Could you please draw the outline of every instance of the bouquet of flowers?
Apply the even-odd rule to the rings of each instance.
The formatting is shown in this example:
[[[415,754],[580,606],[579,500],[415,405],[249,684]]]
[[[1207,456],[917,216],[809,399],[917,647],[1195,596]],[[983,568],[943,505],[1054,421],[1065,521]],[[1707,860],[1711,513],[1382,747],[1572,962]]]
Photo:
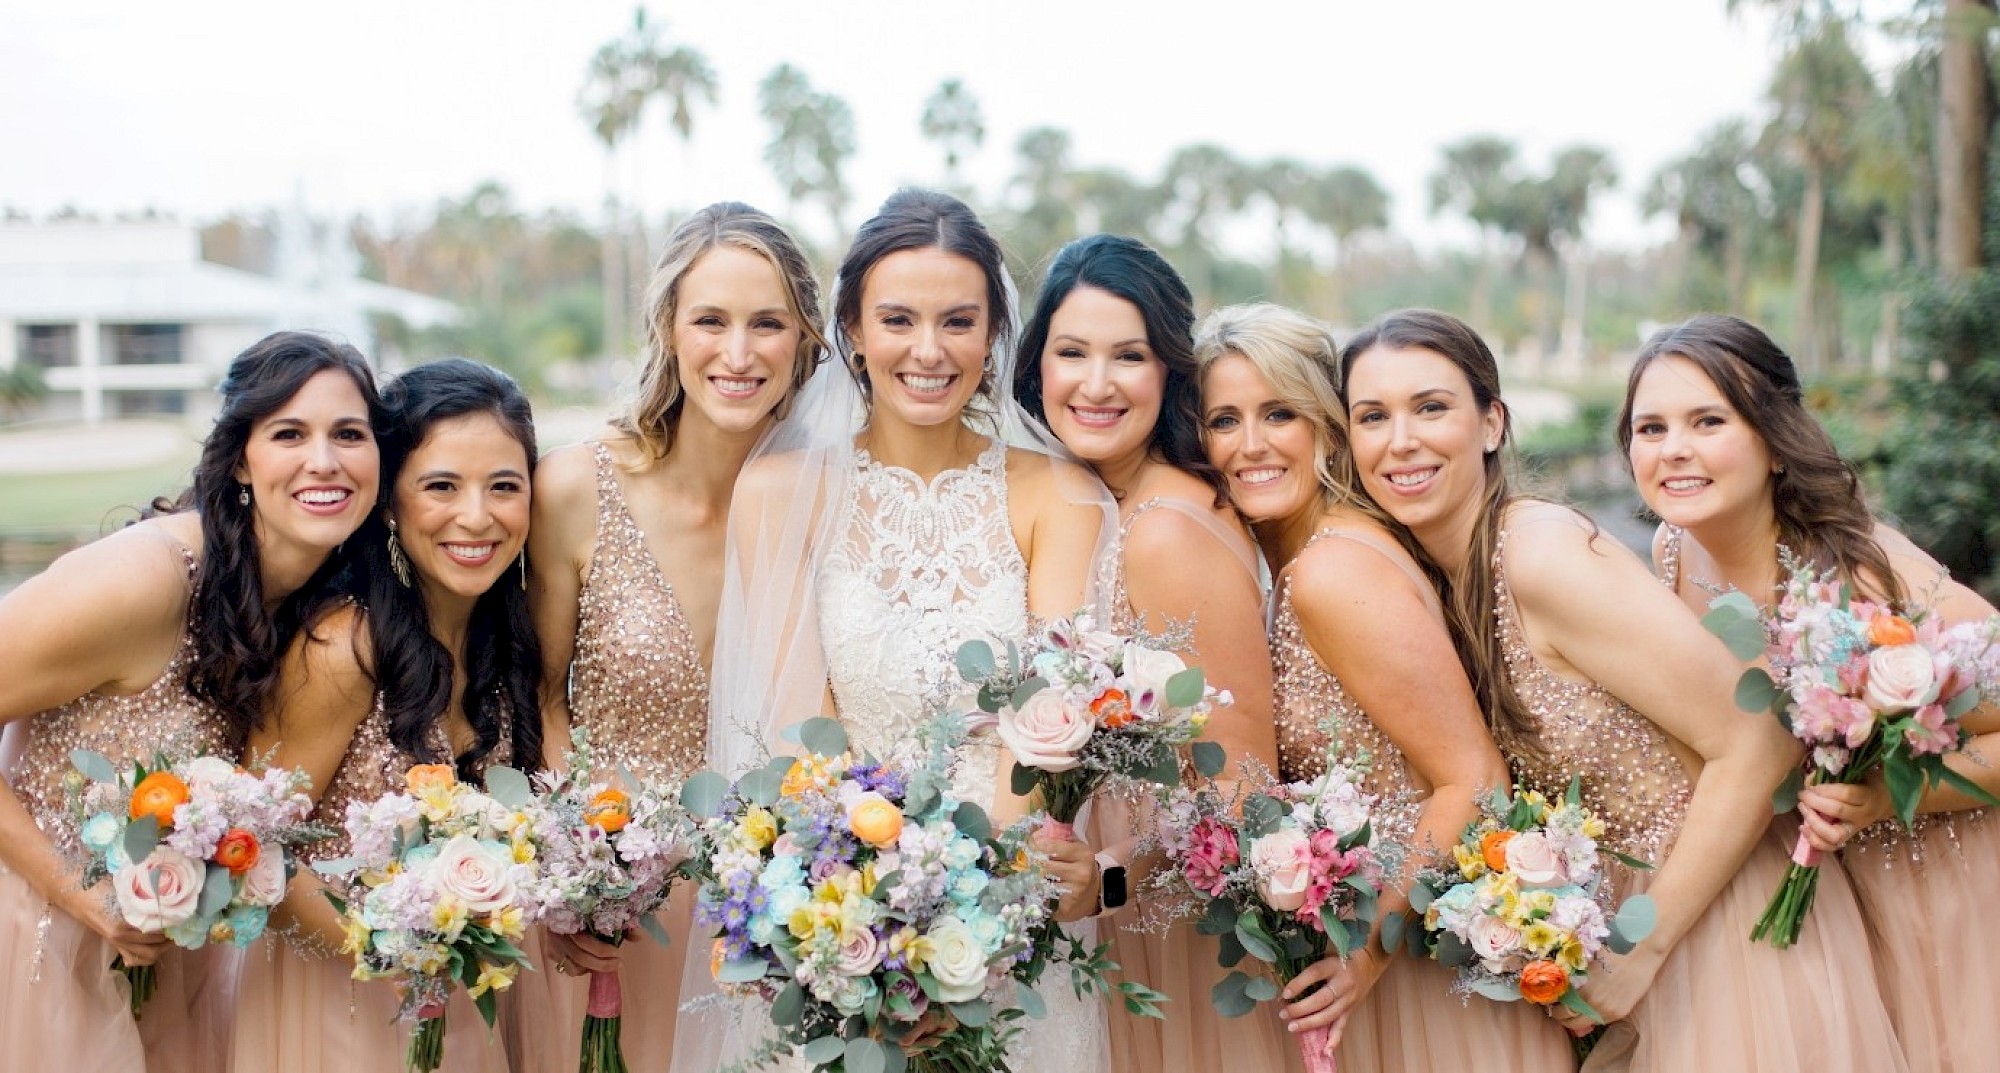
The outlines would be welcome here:
[[[402,993],[402,1017],[415,1022],[406,1068],[431,1072],[442,1063],[446,1006],[453,983],[465,985],[490,1030],[497,1014],[495,993],[510,986],[527,959],[518,945],[531,911],[542,902],[534,828],[525,810],[531,795],[527,778],[511,768],[497,767],[486,772],[486,793],[458,780],[450,764],[413,766],[406,774],[406,792],[389,794],[371,803],[352,802],[344,819],[352,856],[316,865],[327,877],[352,877],[347,895],[327,894],[344,919],[344,952],[355,957],[355,979],[393,978]]]
[[[2000,617],[1945,627],[1925,608],[1897,609],[1860,598],[1830,572],[1821,574],[1786,551],[1781,556],[1788,573],[1778,603],[1765,613],[1742,593],[1728,593],[1713,601],[1703,621],[1743,661],[1767,655],[1771,671],[1750,667],[1739,681],[1735,697],[1745,711],[1771,711],[1809,750],[1806,771],[1796,773],[1777,794],[1777,811],[1794,809],[1800,783],[1859,783],[1881,771],[1899,820],[1909,826],[1925,790],[1942,782],[1975,799],[2000,806],[2000,800],[1947,766],[1944,757],[1963,748],[1970,736],[1959,720],[1988,697],[2000,697]],[[1796,941],[1815,896],[1820,856],[1800,834],[1784,881],[1752,932],[1782,949]]]
[[[1042,1002],[1031,988],[1050,961],[1065,961],[1049,911],[1055,884],[1036,867],[1019,828],[996,835],[982,808],[949,797],[949,751],[965,736],[963,723],[948,715],[932,726],[929,759],[915,764],[887,763],[850,751],[845,732],[834,719],[814,718],[801,726],[802,757],[780,757],[732,782],[713,772],[699,772],[685,783],[682,802],[698,821],[688,870],[700,881],[696,921],[720,930],[711,954],[714,974],[726,994],[764,1000],[776,1029],[746,1064],[760,1067],[796,1050],[813,1069],[865,1073],[893,1070],[985,1070],[1001,1068],[1020,1016],[1042,1016]],[[906,1054],[903,1041],[935,1030],[924,1050]]]
[[[1173,787],[1181,778],[1179,747],[1194,742],[1193,763],[1206,776],[1221,771],[1224,751],[1217,744],[1197,741],[1214,706],[1230,704],[1229,693],[1208,687],[1199,668],[1189,668],[1173,652],[1098,629],[1089,611],[1048,622],[1025,655],[1010,644],[1004,666],[984,641],[968,641],[956,654],[961,676],[978,686],[978,707],[997,717],[997,734],[1018,760],[1011,775],[1013,793],[1024,796],[1039,790],[1046,811],[1059,833],[1067,834],[1086,800],[1109,779],[1122,778]]]
[[[1168,793],[1157,820],[1159,844],[1172,866],[1156,877],[1153,886],[1179,904],[1203,906],[1196,930],[1218,938],[1220,965],[1234,970],[1213,989],[1211,998],[1222,1015],[1235,1018],[1278,996],[1281,986],[1333,952],[1344,957],[1368,941],[1384,876],[1398,868],[1403,849],[1373,836],[1371,819],[1376,799],[1360,790],[1355,765],[1333,762],[1322,777],[1227,797],[1212,788],[1177,787]],[[1332,1073],[1334,1060],[1326,1052],[1330,1028],[1302,1032],[1299,1041],[1307,1067],[1315,1073]],[[1234,969],[1248,955],[1269,967],[1253,974]]]
[[[1409,936],[1411,952],[1459,969],[1459,990],[1499,1001],[1524,1000],[1542,1006],[1558,1004],[1599,1022],[1603,1021],[1578,992],[1605,948],[1624,954],[1653,929],[1656,913],[1648,895],[1632,896],[1607,920],[1610,886],[1599,866],[1599,853],[1608,853],[1629,867],[1648,868],[1647,864],[1598,846],[1603,822],[1580,805],[1580,783],[1573,780],[1563,800],[1552,803],[1536,791],[1494,792],[1452,850],[1456,867],[1420,871],[1410,894],[1410,909],[1422,915],[1422,927]],[[1385,948],[1399,942],[1401,920],[1384,930]]]
[[[202,756],[176,761],[156,755],[151,767],[139,762],[123,773],[101,754],[79,749],[70,755],[75,771],[68,781],[70,808],[83,854],[82,879],[87,888],[109,877],[121,918],[135,929],[162,934],[182,948],[197,949],[209,942],[230,942],[245,948],[263,933],[271,908],[283,899],[292,869],[291,848],[330,836],[332,830],[306,822],[313,809],[307,776],[295,769],[268,768],[255,775],[220,757]],[[136,1018],[157,987],[154,967],[125,965],[119,958],[111,966],[124,972],[131,985],[132,1012]]]
[[[683,814],[678,806],[679,787],[643,782],[624,772],[619,785],[597,773],[585,729],[577,727],[563,775],[543,775],[544,790],[526,809],[541,863],[540,904],[533,919],[553,933],[571,935],[586,932],[615,946],[636,926],[664,945],[670,940],[655,914],[666,903],[683,854]],[[617,973],[591,973],[578,1073],[626,1073],[620,1044],[622,999]]]

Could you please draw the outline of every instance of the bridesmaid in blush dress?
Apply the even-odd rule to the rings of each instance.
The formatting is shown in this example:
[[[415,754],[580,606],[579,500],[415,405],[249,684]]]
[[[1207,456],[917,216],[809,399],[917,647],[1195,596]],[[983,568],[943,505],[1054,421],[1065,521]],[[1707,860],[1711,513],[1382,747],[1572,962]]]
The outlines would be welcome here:
[[[1872,1073],[1906,1070],[1865,946],[1838,937],[1861,932],[1859,910],[1841,872],[1830,868],[1821,881],[1815,925],[1788,951],[1750,942],[1749,931],[1788,863],[1789,841],[1770,821],[1769,795],[1801,756],[1801,748],[1774,720],[1742,714],[1733,701],[1737,664],[1637,559],[1569,508],[1509,494],[1503,451],[1509,424],[1492,353],[1472,330],[1448,314],[1404,310],[1368,327],[1342,351],[1343,391],[1359,482],[1417,546],[1428,575],[1438,579],[1447,618],[1503,753],[1523,784],[1554,797],[1580,777],[1584,802],[1606,823],[1604,846],[1656,865],[1652,872],[1607,866],[1618,897],[1645,891],[1656,901],[1658,927],[1627,956],[1610,955],[1592,974],[1583,996],[1614,1025],[1584,1068],[1662,1073],[1715,1069]],[[1575,1033],[1593,1026],[1557,1005],[1550,1014]]]
[[[330,609],[301,634],[286,657],[276,709],[251,732],[251,749],[309,773],[318,796],[313,820],[340,829],[349,810],[406,788],[405,773],[416,764],[450,763],[470,783],[496,764],[533,766],[539,749],[538,689],[539,655],[527,615],[523,550],[527,536],[534,435],[529,402],[506,375],[462,358],[421,365],[387,385],[380,446],[390,494],[383,518],[369,521],[357,538],[362,548],[348,601]],[[399,1019],[400,995],[392,980],[355,981],[352,956],[341,952],[342,923],[324,894],[331,885],[308,867],[299,870],[272,922],[277,931],[246,959],[232,1043],[234,1069],[298,1073],[400,1068],[408,1046],[411,1026]],[[454,988],[445,1015],[444,1070],[460,1073],[504,1073],[508,1066],[498,1032],[489,1030],[464,988]],[[346,856],[345,834],[306,847],[308,863]]]
[[[586,730],[598,762],[606,772],[624,768],[640,776],[683,777],[706,766],[710,663],[720,591],[725,530],[736,477],[750,449],[822,359],[819,286],[798,244],[773,219],[745,204],[711,204],[682,222],[671,237],[650,285],[646,365],[631,407],[599,438],[551,452],[538,469],[532,551],[537,566],[533,607],[544,648],[546,760],[559,764],[574,726]],[[622,1053],[633,1068],[664,1069],[670,1058],[691,933],[692,887],[679,884],[662,915],[670,946],[640,934],[618,945],[587,936],[538,935],[543,973],[516,986],[515,1063],[522,1069],[574,1069],[593,982],[601,995],[614,977],[623,993]]]
[[[1112,629],[1125,634],[1151,633],[1185,640],[1181,656],[1234,696],[1234,705],[1216,710],[1205,735],[1223,746],[1234,764],[1249,759],[1272,771],[1277,759],[1270,703],[1270,656],[1260,628],[1261,592],[1252,544],[1227,500],[1223,479],[1202,454],[1191,333],[1194,316],[1187,286],[1158,253],[1130,238],[1099,234],[1072,242],[1055,255],[1020,346],[1013,387],[1017,401],[1114,490],[1120,512],[1117,544],[1103,565]],[[1215,1010],[1208,994],[1227,972],[1217,964],[1215,942],[1182,921],[1164,935],[1139,930],[1130,910],[1111,919],[1112,956],[1125,975],[1167,995],[1164,1019],[1134,1017],[1114,1009],[1108,1021],[1113,1059],[1121,1068],[1176,1071],[1281,1069],[1293,1049],[1269,1018],[1226,1021]],[[1069,893],[1059,914],[1063,920],[1116,912],[1103,896],[1103,868],[1128,868],[1126,891],[1140,890],[1146,862],[1132,859],[1145,813],[1136,801],[1101,799],[1093,804],[1109,843],[1101,852],[1079,841],[1050,848]]]
[[[210,1072],[225,1068],[236,948],[223,943],[190,952],[124,924],[104,885],[86,890],[77,882],[76,842],[63,789],[73,749],[94,749],[121,767],[155,754],[240,756],[249,719],[275,691],[277,663],[292,627],[376,499],[379,461],[371,423],[378,401],[372,375],[359,352],[311,334],[285,332],[262,339],[234,360],[221,386],[221,408],[179,512],[153,517],[67,555],[0,601],[0,720],[8,723],[0,814],[0,1028],[9,1068]],[[157,969],[157,990],[135,1024],[124,976],[109,967],[119,958]]]
[[[1253,524],[1277,580],[1270,636],[1276,675],[1280,776],[1291,782],[1324,775],[1329,744],[1371,761],[1364,788],[1378,797],[1375,831],[1411,849],[1404,880],[1392,883],[1382,899],[1382,914],[1403,912],[1408,874],[1439,859],[1475,815],[1478,796],[1508,782],[1506,766],[1487,731],[1429,583],[1374,508],[1356,496],[1343,416],[1334,388],[1337,348],[1328,329],[1301,314],[1268,304],[1224,308],[1204,319],[1197,333],[1207,447],[1228,478],[1233,499]],[[1314,965],[1287,987],[1282,1015],[1293,1032],[1327,1028],[1342,1070],[1473,1069],[1522,1073],[1569,1073],[1573,1050],[1559,1027],[1530,1006],[1465,999],[1452,991],[1453,973],[1438,964],[1385,953],[1378,938],[1345,961],[1334,956]]]
[[[1703,315],[1654,335],[1635,362],[1618,431],[1642,497],[1663,522],[1655,548],[1661,578],[1697,613],[1718,590],[1735,589],[1767,604],[1779,583],[1779,547],[1819,563],[1873,599],[1927,603],[1944,623],[1991,617],[1995,608],[1949,576],[1899,532],[1874,521],[1854,473],[1806,407],[1792,359],[1760,329],[1735,317]],[[1806,836],[1821,851],[1837,850],[1863,906],[1885,1000],[1914,1073],[1968,1073],[2000,1065],[2000,1031],[1988,1008],[2000,988],[2000,921],[1982,904],[2000,889],[2000,824],[1993,811],[1945,786],[1926,794],[1912,830],[1894,821],[1887,790],[1878,781],[1807,788],[1800,799]],[[1948,763],[1990,792],[2000,792],[2000,726],[2000,710],[1990,704],[1969,713],[1965,724],[1977,734],[1967,754]],[[1827,928],[1817,909],[1809,928]],[[1852,945],[1853,934],[1828,937]]]

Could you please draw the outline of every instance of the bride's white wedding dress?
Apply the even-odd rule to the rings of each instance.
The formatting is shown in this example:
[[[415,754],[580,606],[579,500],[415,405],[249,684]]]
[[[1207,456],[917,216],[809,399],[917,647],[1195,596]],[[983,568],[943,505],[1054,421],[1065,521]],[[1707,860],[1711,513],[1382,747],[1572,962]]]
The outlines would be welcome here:
[[[820,636],[836,708],[856,746],[887,756],[909,741],[939,707],[967,691],[956,670],[955,651],[966,640],[1024,640],[1027,630],[1027,565],[1012,533],[1007,504],[1006,445],[996,439],[966,469],[946,470],[928,483],[908,470],[878,463],[864,450],[853,454],[838,525],[817,579]],[[1076,998],[1065,971],[1053,966],[1038,989],[1048,1009],[1045,1019],[1023,1021],[1025,1032],[1009,1056],[1015,1070],[1072,1069],[1087,1073],[1110,1070],[1103,1000]],[[977,742],[963,746],[953,777],[954,796],[990,809],[995,801],[998,746]],[[1069,925],[1072,933],[1094,941],[1094,924]]]

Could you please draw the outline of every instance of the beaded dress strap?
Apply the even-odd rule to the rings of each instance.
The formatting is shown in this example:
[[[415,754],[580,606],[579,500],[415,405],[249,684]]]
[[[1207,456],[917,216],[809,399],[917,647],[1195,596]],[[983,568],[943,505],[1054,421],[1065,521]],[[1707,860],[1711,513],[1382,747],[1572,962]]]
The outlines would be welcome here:
[[[1665,536],[1662,543],[1659,571],[1659,579],[1670,591],[1677,592],[1679,587],[1684,530],[1677,526],[1667,525],[1665,529]]]
[[[1369,548],[1390,561],[1414,583],[1427,608],[1441,618],[1442,610],[1431,582],[1406,561],[1406,555],[1399,555],[1402,549],[1382,541],[1371,535],[1340,527],[1328,526],[1312,534],[1300,549],[1299,555],[1326,538],[1342,539]]]

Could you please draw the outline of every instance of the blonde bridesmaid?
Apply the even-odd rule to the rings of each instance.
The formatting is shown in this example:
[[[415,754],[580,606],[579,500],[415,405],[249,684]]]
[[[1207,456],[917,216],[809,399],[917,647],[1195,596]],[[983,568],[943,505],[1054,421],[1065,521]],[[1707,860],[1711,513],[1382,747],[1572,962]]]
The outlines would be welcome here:
[[[1436,860],[1476,814],[1476,797],[1508,782],[1507,769],[1487,730],[1428,581],[1378,513],[1355,494],[1343,412],[1335,391],[1337,348],[1327,328],[1300,314],[1270,304],[1220,309],[1201,322],[1196,341],[1208,451],[1255,530],[1277,582],[1270,638],[1276,673],[1280,775],[1290,782],[1324,775],[1330,738],[1348,755],[1371,760],[1365,788],[1379,797],[1378,832],[1411,848],[1407,874]],[[1327,1026],[1340,1068],[1356,1070],[1449,1069],[1569,1073],[1573,1051],[1560,1029],[1530,1006],[1467,1000],[1451,992],[1452,973],[1434,963],[1385,954],[1378,938],[1346,960],[1329,957],[1288,985],[1281,1017],[1294,1033]],[[1381,901],[1384,915],[1403,910],[1405,883],[1396,883]]]
[[[0,602],[0,719],[8,725],[0,813],[0,1028],[10,1068],[210,1072],[225,1068],[236,950],[225,944],[190,952],[124,924],[104,887],[80,886],[64,790],[72,749],[95,749],[122,767],[161,751],[240,756],[249,722],[274,694],[280,657],[304,605],[314,599],[338,549],[355,532],[376,500],[379,460],[371,419],[378,400],[372,375],[359,352],[311,334],[286,332],[267,337],[235,358],[221,386],[222,405],[179,511],[151,518],[64,556]],[[110,968],[114,959],[157,968],[158,989],[135,1024],[123,975]]]
[[[1189,290],[1160,254],[1130,238],[1096,234],[1069,244],[1056,254],[1023,335],[1012,386],[1017,400],[1111,488],[1118,501],[1118,539],[1103,568],[1113,630],[1179,636],[1187,662],[1202,667],[1209,681],[1232,692],[1235,704],[1216,713],[1206,735],[1223,745],[1234,764],[1249,760],[1273,771],[1277,758],[1271,711],[1271,667],[1261,627],[1261,592],[1253,547],[1227,498],[1225,480],[1202,453]],[[1139,930],[1135,898],[1146,862],[1133,859],[1139,823],[1125,819],[1102,850],[1077,841],[1048,847],[1068,890],[1059,918],[1118,913],[1109,937],[1124,975],[1166,994],[1165,1019],[1131,1017],[1114,1009],[1108,1021],[1113,1061],[1120,1068],[1176,1071],[1280,1069],[1293,1049],[1268,1019],[1230,1022],[1217,1015],[1208,994],[1227,972],[1217,964],[1215,943],[1183,922],[1164,935]]]
[[[635,399],[599,438],[551,452],[538,473],[532,553],[535,563],[534,617],[543,645],[547,759],[559,763],[573,726],[587,730],[598,764],[644,776],[684,776],[706,765],[710,667],[720,597],[725,533],[736,476],[757,440],[812,372],[824,353],[818,284],[797,242],[769,216],[742,203],[723,202],[703,208],[676,228],[649,285],[646,360]],[[515,1059],[522,1069],[575,1068],[593,973],[616,973],[624,998],[622,1053],[633,1068],[664,1069],[670,1060],[690,933],[693,891],[683,884],[662,914],[670,946],[646,937],[541,936],[543,974],[523,979],[516,998]]]
[[[417,764],[451,764],[463,779],[476,782],[490,765],[532,765],[539,751],[539,655],[527,615],[525,558],[535,440],[529,403],[511,378],[463,358],[418,366],[385,387],[380,442],[389,495],[383,514],[363,528],[350,597],[314,620],[288,651],[276,707],[251,733],[252,749],[310,773],[317,797],[314,821],[340,828],[349,808],[406,788],[405,772]],[[400,1067],[411,1027],[398,1019],[400,996],[392,980],[355,981],[325,881],[302,868],[272,921],[278,932],[246,960],[232,1047],[235,1070],[313,1073]],[[456,1073],[503,1073],[508,1067],[498,1032],[488,1029],[465,990],[455,988],[445,1014],[444,1069]],[[308,863],[346,855],[343,835],[307,847]]]
[[[1928,603],[1944,623],[1987,618],[1995,608],[1949,576],[1900,533],[1872,518],[1856,475],[1806,408],[1793,361],[1765,332],[1735,316],[1703,315],[1659,332],[1644,346],[1632,370],[1618,431],[1641,495],[1662,522],[1655,562],[1668,585],[1695,611],[1703,611],[1716,591],[1734,589],[1768,605],[1780,580],[1779,547],[1831,570],[1869,599]],[[1913,1073],[1968,1073],[2000,1066],[2000,1030],[1986,1009],[2000,988],[2000,921],[1984,905],[2000,887],[2000,823],[1990,809],[1945,786],[1926,795],[1913,830],[1894,821],[1886,788],[1878,781],[1807,788],[1801,798],[1801,817],[1808,839],[1822,851],[1838,850],[1863,907],[1883,993]],[[2000,709],[1990,704],[1969,713],[1965,724],[1979,735],[1968,754],[1949,761],[1964,777],[2000,793]],[[1853,945],[1855,934],[1828,934],[1829,941]],[[1827,929],[1817,910],[1808,928]]]
[[[1652,894],[1659,924],[1634,950],[1592,973],[1584,997],[1614,1025],[1584,1068],[1660,1073],[1710,1069],[1876,1073],[1906,1070],[1864,947],[1830,938],[1861,927],[1853,895],[1837,870],[1821,879],[1815,929],[1786,952],[1750,942],[1751,927],[1788,864],[1789,840],[1770,820],[1770,793],[1803,754],[1775,720],[1747,716],[1733,702],[1737,663],[1640,561],[1571,509],[1511,493],[1504,453],[1510,426],[1492,353],[1472,329],[1446,314],[1417,310],[1391,314],[1362,332],[1342,352],[1342,386],[1359,483],[1420,551],[1497,742],[1519,781],[1552,797],[1580,777],[1584,802],[1605,821],[1607,847],[1656,865],[1649,873],[1608,865],[1616,892]],[[1559,1005],[1550,1013],[1574,1033],[1594,1026]]]

